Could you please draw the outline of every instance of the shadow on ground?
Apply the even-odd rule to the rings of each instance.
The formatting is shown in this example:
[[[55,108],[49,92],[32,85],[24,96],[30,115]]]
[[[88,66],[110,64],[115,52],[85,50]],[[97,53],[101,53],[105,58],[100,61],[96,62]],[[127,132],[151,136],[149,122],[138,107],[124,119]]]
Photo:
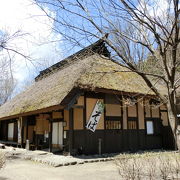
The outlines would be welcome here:
[[[9,179],[5,177],[1,177],[0,175],[0,180],[7,180]]]

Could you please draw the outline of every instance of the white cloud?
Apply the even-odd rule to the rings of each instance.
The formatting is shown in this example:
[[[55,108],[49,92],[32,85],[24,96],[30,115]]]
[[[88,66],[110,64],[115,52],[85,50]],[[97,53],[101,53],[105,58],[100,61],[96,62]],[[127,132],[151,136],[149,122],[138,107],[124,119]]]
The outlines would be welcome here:
[[[140,0],[139,3],[138,7],[137,8],[143,11],[144,10],[148,11],[148,12],[147,16],[148,15],[155,18],[159,18],[163,20],[165,18],[167,18],[167,13],[171,12],[172,6],[173,8],[172,3],[174,2],[167,0]]]
[[[49,59],[54,61],[48,63],[51,64],[59,60],[61,56],[60,42],[48,43],[49,41],[53,41],[60,40],[61,36],[57,34],[52,31],[53,24],[54,22],[47,17],[43,12],[37,5],[33,4],[31,0],[6,0],[1,2],[0,11],[0,31],[7,31],[10,35],[19,30],[26,35],[16,38],[9,42],[8,46],[12,47],[26,55],[30,55],[33,60],[33,64],[37,64],[37,62],[43,62],[39,59]],[[32,70],[34,70],[34,66],[29,61],[25,60],[20,56],[16,54],[14,57],[16,66],[15,71],[15,76],[18,80],[22,81],[32,75]],[[50,14],[54,13],[47,9]]]

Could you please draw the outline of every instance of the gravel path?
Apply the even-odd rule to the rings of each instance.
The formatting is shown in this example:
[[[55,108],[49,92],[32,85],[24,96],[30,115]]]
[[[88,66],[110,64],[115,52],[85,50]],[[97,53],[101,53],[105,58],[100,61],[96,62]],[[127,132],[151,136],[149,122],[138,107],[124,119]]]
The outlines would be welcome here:
[[[33,151],[28,151],[24,149],[19,148],[7,147],[5,149],[1,149],[0,152],[2,152],[6,154],[7,159],[14,159],[14,158],[18,159],[22,159],[29,160],[40,163],[50,165],[54,167],[66,166],[71,165],[88,163],[105,161],[109,161],[114,160],[113,154],[109,154],[101,156],[96,155],[92,156],[81,156],[77,157],[60,155],[55,155],[55,154],[43,151],[37,151],[39,150]]]
[[[180,162],[179,159],[180,157],[178,152],[174,151],[164,151],[142,152],[137,153],[133,154],[129,153],[119,154],[105,154],[102,156],[95,155],[93,156],[81,156],[77,157],[57,155],[43,151],[27,151],[23,149],[7,147],[8,148],[0,150],[0,154],[2,152],[6,154],[6,165],[0,172],[0,180],[47,180],[77,180],[75,179],[82,180],[111,180],[122,179],[119,174],[119,170],[121,171],[121,175],[124,177],[131,176],[130,172],[134,172],[131,169],[135,167],[139,168],[139,172],[142,177],[146,177],[150,170],[156,170],[156,173],[153,173],[155,177],[162,177],[160,176],[168,173],[168,177],[178,177],[176,169],[179,173]],[[169,167],[175,167],[174,171]],[[116,165],[119,161],[119,166]],[[163,174],[162,175],[161,170],[163,170]],[[92,162],[94,163],[87,163]]]
[[[28,161],[20,159],[11,159],[13,160],[8,160],[5,167],[0,171],[0,180],[115,180],[119,179],[119,176],[117,168],[114,162],[113,161],[105,162],[99,162],[83,164],[79,164],[75,166],[69,166],[57,167],[55,168],[51,166],[34,162],[32,161]]]

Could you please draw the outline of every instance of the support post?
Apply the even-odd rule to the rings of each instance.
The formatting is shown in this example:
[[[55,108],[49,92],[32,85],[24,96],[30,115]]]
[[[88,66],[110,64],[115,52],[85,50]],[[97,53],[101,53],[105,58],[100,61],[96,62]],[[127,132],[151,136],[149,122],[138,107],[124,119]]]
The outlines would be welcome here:
[[[102,139],[100,137],[98,140],[98,151],[99,155],[102,155]]]
[[[83,152],[85,153],[86,152],[88,148],[87,139],[87,132],[88,134],[86,127],[86,121],[87,123],[86,114],[86,105],[87,107],[86,100],[86,91],[84,94],[84,102],[83,117],[83,122],[84,136],[84,143]]]
[[[72,154],[73,148],[73,108],[70,108],[69,111],[69,153]]]
[[[50,126],[50,128],[49,131],[50,129],[49,134],[49,152],[52,152],[52,119],[49,120]]]
[[[26,141],[28,138],[28,119],[26,117]]]
[[[19,119],[17,119],[18,127],[18,138],[17,142],[18,146],[22,147],[22,117],[19,117]]]

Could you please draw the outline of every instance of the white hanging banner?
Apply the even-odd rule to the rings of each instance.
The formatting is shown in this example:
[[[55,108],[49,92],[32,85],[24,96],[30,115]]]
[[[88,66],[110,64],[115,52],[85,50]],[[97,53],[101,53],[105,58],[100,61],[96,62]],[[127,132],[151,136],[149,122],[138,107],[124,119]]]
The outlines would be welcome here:
[[[92,131],[93,132],[95,132],[96,128],[97,125],[100,119],[104,109],[104,105],[101,101],[97,100],[96,104],[90,117],[89,120],[88,125],[87,123],[86,128]]]

